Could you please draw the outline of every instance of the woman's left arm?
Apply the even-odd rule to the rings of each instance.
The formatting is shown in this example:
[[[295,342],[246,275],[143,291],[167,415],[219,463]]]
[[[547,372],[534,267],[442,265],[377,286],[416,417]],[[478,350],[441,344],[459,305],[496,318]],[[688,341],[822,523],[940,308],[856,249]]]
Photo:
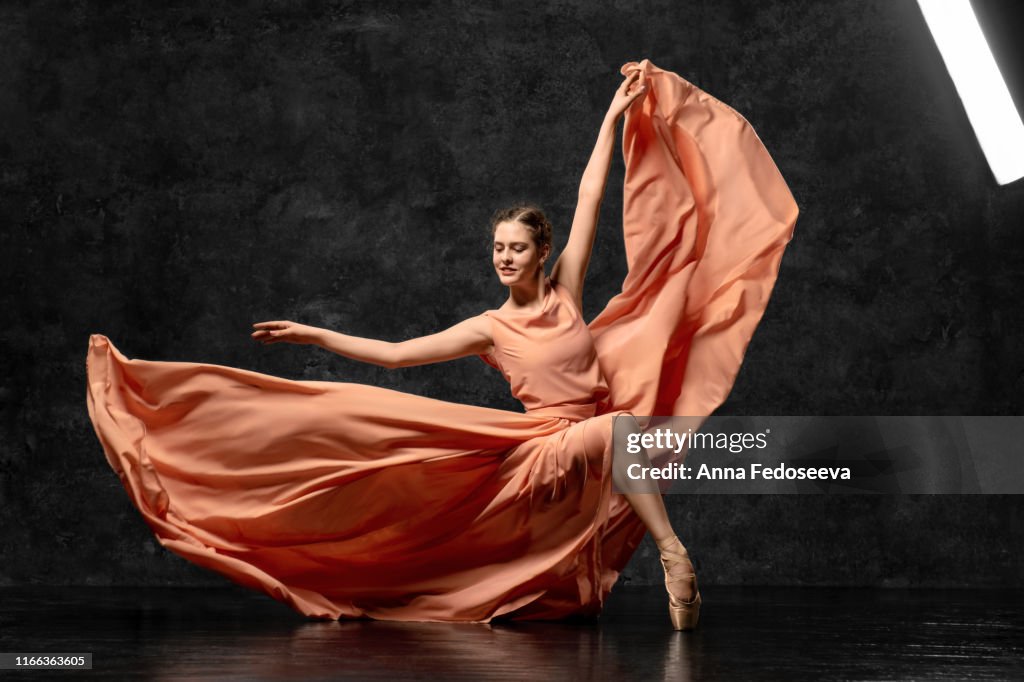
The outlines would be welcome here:
[[[582,311],[582,290],[593,246],[597,224],[615,142],[618,121],[629,106],[647,90],[639,87],[632,88],[639,74],[638,69],[631,72],[620,85],[602,123],[596,144],[581,180],[577,204],[568,241],[552,270],[551,279],[558,282],[572,293],[578,306]]]

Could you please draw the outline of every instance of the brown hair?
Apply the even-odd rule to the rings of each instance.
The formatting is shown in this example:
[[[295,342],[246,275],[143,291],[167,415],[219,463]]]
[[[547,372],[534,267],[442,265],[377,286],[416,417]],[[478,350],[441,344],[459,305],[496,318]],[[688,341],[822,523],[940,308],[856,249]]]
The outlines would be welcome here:
[[[551,246],[552,238],[552,226],[540,208],[531,204],[523,204],[497,210],[493,215],[491,221],[492,237],[496,229],[497,225],[503,222],[520,222],[530,231],[534,242],[538,249],[542,249],[546,245]]]

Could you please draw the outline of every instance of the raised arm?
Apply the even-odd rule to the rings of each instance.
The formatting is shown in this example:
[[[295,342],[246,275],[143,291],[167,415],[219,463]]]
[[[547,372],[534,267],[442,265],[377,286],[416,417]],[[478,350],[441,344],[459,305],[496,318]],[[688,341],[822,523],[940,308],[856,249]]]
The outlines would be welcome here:
[[[647,90],[634,86],[640,70],[633,70],[621,83],[603,120],[595,146],[581,180],[577,205],[567,243],[552,270],[551,279],[558,282],[573,294],[578,306],[582,310],[582,290],[595,238],[596,228],[615,143],[618,120],[629,106]]]
[[[391,342],[354,336],[288,321],[272,321],[253,324],[257,330],[251,337],[265,344],[287,341],[292,343],[316,345],[337,354],[357,360],[386,367],[390,369],[445,361],[471,355],[490,353],[493,348],[490,323],[483,314],[460,322],[441,332],[400,342]]]

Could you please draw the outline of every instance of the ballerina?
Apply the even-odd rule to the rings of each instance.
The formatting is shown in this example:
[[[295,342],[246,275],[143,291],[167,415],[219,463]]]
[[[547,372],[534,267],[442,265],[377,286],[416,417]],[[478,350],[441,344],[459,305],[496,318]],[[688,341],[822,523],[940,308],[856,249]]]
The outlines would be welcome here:
[[[548,275],[552,229],[542,210],[529,204],[496,211],[491,222],[493,267],[509,298],[501,305],[434,334],[395,343],[349,335],[285,320],[256,322],[251,337],[259,343],[314,344],[342,356],[394,369],[476,355],[503,374],[526,413],[464,405],[356,383],[291,380],[222,365],[128,359],[99,333],[90,337],[88,407],[108,460],[162,545],[186,558],[281,600],[310,617],[489,622],[492,618],[547,619],[600,614],[604,600],[647,531],[658,545],[673,628],[694,629],[702,606],[694,568],[656,488],[612,494],[615,420],[636,430],[639,415],[707,416],[725,399],[765,307],[798,211],[774,163],[745,118],[681,78],[646,61],[627,63],[583,176],[568,242]],[[619,121],[623,116],[626,169],[623,230],[629,271],[622,290],[589,325],[582,318],[582,292]]]
[[[551,253],[552,227],[540,209],[534,206],[515,206],[498,211],[492,219],[493,266],[501,283],[509,288],[509,297],[501,309],[513,314],[542,312],[548,287],[559,285],[570,295],[577,315],[582,316],[582,294],[612,156],[618,121],[630,105],[645,94],[647,87],[637,85],[640,69],[634,67],[620,84],[605,116],[595,146],[580,183],[579,196],[567,244],[551,270],[550,278],[545,277],[545,264]],[[289,321],[256,322],[251,336],[265,345],[284,341],[297,344],[312,344],[349,358],[389,368],[423,365],[476,355],[490,355],[496,350],[489,318],[479,314],[441,332],[397,343],[352,336]],[[623,493],[654,539],[660,551],[670,598],[670,613],[675,629],[692,629],[697,623],[701,601],[688,553],[671,526],[661,495],[649,492]],[[583,351],[594,355],[592,344]]]

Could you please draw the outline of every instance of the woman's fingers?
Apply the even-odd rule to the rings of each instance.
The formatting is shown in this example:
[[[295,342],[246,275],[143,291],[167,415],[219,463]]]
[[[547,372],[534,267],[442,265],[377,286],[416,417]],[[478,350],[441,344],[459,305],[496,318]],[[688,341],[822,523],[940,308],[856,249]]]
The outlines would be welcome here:
[[[624,81],[620,87],[620,93],[630,98],[630,102],[647,90],[646,84],[642,86],[633,88],[631,93],[629,88],[636,83],[641,71],[637,70],[632,72],[630,76]]]
[[[650,89],[646,83],[634,88],[642,74],[642,69],[634,67],[626,70],[624,79],[617,89],[610,106],[609,111],[616,116],[616,119],[632,106],[634,102]]]
[[[649,86],[646,82],[642,84],[637,83],[633,90],[632,94],[634,98],[639,97],[648,90]],[[635,73],[639,77],[640,73],[639,71]]]
[[[634,71],[631,75],[627,76],[620,86],[620,91],[624,93],[628,90],[629,86],[639,77],[639,71]]]
[[[254,340],[258,341],[264,345],[280,342],[285,339],[278,338],[278,332],[267,332],[256,332],[253,336]]]
[[[253,323],[253,327],[257,330],[251,333],[251,337],[255,340],[259,341],[265,345],[282,341],[282,338],[277,338],[284,334],[291,323],[287,321],[266,321],[264,322]]]

